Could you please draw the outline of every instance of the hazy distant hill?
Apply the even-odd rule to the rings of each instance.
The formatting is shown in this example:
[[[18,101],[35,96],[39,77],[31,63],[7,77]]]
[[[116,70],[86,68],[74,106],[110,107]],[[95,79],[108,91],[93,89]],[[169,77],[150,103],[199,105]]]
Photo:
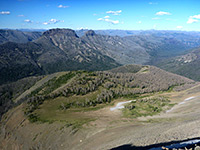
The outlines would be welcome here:
[[[190,78],[194,80],[200,81],[200,48],[195,48],[197,49],[192,50],[187,53],[183,55],[168,59],[168,60],[163,61],[159,64],[157,64],[157,66],[168,71],[184,76]]]
[[[198,31],[187,31],[169,30],[113,30],[115,29],[111,30],[107,29],[108,30],[94,30],[96,34],[107,35],[114,36],[118,36],[122,37],[136,35],[154,35],[160,37],[172,38],[181,39],[185,39],[186,41],[194,39],[199,39],[200,35],[200,32]],[[82,29],[80,30],[76,30],[77,35],[79,36],[83,36],[88,30],[89,29]]]
[[[107,29],[109,30],[94,30],[96,34],[104,35],[117,36],[123,37],[128,36],[139,34],[143,31],[137,30],[111,30]],[[79,36],[83,36],[88,30],[89,29],[83,29],[81,30],[76,30],[77,35]]]
[[[6,30],[0,29],[0,44],[8,42],[24,43],[31,41],[32,41],[40,37],[42,33],[40,32],[24,32],[17,30]]]
[[[47,31],[47,29],[27,29],[29,28],[25,29],[21,28],[22,29],[16,29],[23,32],[42,32],[40,33]]]

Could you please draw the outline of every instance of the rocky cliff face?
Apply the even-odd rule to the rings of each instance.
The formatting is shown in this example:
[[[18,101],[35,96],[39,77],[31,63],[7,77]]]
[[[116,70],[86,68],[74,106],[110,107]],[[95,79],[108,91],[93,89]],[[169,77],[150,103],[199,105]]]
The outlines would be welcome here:
[[[93,46],[82,39],[78,37],[74,31],[70,29],[52,29],[43,33],[41,37],[33,42],[25,43],[27,44],[11,43],[6,43],[0,46],[0,66],[1,72],[0,70],[1,79],[0,84],[10,81],[14,81],[21,78],[33,75],[38,75],[51,73],[60,71],[73,70],[104,70],[119,66],[120,65],[116,61],[104,54]]]
[[[61,35],[70,37],[74,37],[78,38],[78,37],[75,32],[74,30],[70,29],[62,29],[59,28],[55,29],[51,29],[47,31],[46,30],[43,34],[44,36],[48,36]]]

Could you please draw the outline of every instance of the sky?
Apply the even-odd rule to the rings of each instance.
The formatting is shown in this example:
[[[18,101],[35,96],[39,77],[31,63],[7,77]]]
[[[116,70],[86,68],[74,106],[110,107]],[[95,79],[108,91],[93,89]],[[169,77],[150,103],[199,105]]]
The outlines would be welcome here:
[[[132,30],[149,30],[153,29],[158,30],[173,30],[196,31],[200,31],[200,0],[0,0],[0,28],[19,29],[39,29],[62,28],[70,28],[75,30],[80,29],[91,29],[96,30],[109,29]]]

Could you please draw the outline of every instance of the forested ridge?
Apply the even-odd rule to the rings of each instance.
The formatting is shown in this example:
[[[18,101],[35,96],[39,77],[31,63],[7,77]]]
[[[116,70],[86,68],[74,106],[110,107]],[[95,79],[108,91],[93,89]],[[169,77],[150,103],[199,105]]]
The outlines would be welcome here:
[[[109,103],[116,99],[120,97],[134,97],[141,94],[147,93],[151,93],[163,91],[170,91],[178,87],[187,88],[193,86],[195,82],[194,81],[162,70],[155,67],[149,66],[129,65],[112,70],[108,71],[99,71],[95,72],[81,71],[72,71],[65,74],[59,77],[55,77],[47,82],[24,98],[27,99],[27,105],[25,113],[27,115],[33,117],[34,111],[46,100],[55,100],[64,99],[64,101],[60,101],[59,109],[64,110],[72,108],[90,107],[94,107],[99,104],[104,104]]]

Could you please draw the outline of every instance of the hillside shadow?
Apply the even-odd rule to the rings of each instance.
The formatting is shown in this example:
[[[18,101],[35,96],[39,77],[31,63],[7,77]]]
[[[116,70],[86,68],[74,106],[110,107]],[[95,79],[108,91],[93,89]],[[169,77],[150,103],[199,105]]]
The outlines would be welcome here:
[[[193,138],[184,140],[174,141],[159,143],[146,146],[136,146],[129,144],[122,145],[111,149],[109,150],[147,150],[153,148],[161,148],[162,146],[164,147],[168,147],[168,146],[180,143],[185,142],[192,140],[200,140],[200,138],[200,137],[196,137],[198,138]],[[195,145],[196,145],[200,146],[200,141],[198,143],[188,144],[182,144],[178,147],[170,147],[169,150],[172,150],[174,148],[190,148],[194,149]]]

